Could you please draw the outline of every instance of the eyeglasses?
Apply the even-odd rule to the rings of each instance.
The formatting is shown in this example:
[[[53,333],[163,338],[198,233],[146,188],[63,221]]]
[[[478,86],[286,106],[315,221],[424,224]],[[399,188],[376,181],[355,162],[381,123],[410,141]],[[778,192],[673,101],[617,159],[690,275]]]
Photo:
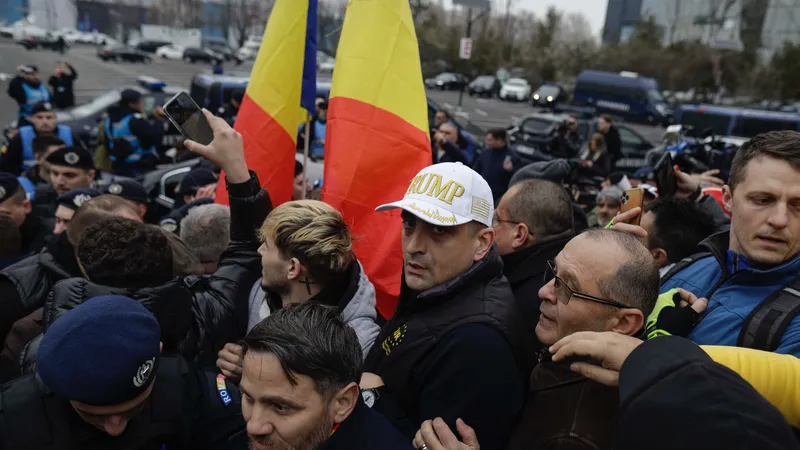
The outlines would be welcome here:
[[[499,224],[500,223],[504,223],[519,224],[520,222],[510,220],[500,219],[498,216],[496,210],[493,215],[492,222],[493,226],[495,226]]]
[[[596,297],[576,291],[569,287],[561,278],[556,275],[556,267],[554,261],[548,261],[544,279],[545,284],[548,284],[551,280],[555,279],[555,283],[554,285],[556,298],[558,302],[567,305],[573,296],[589,301],[618,308],[629,308],[628,306],[615,302]]]

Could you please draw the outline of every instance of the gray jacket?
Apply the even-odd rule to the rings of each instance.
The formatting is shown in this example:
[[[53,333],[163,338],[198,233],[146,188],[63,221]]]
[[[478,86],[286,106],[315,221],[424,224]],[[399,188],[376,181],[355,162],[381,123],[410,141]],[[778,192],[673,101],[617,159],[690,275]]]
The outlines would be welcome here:
[[[311,299],[315,301],[337,307],[346,323],[355,330],[362,348],[363,355],[366,356],[380,332],[380,328],[376,321],[377,314],[376,305],[376,294],[374,286],[369,280],[360,264],[356,263],[344,276],[349,280],[342,280],[341,287],[345,287],[344,292],[328,293],[328,287]],[[250,292],[249,303],[248,331],[262,320],[269,316],[271,310],[270,305],[277,305],[281,301],[275,294],[264,290],[261,286],[261,278],[254,285]],[[339,298],[329,298],[333,295],[344,294]]]

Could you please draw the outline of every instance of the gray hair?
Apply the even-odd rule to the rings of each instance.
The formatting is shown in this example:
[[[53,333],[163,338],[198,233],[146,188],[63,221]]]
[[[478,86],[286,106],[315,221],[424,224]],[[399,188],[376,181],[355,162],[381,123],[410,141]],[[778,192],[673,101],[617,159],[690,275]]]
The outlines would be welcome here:
[[[640,310],[646,318],[653,309],[659,294],[660,280],[656,262],[645,245],[632,235],[628,233],[613,229],[590,229],[581,233],[588,238],[598,241],[612,242],[625,253],[627,258],[619,267],[613,277],[597,280],[598,287],[603,297]]]
[[[619,188],[615,186],[605,187],[597,196],[596,201],[598,203],[602,201],[616,205],[621,205],[624,192]]]
[[[230,240],[230,212],[229,207],[217,204],[209,204],[195,207],[191,209],[186,217],[180,223],[180,238],[191,250],[201,263],[216,263],[229,244]]]

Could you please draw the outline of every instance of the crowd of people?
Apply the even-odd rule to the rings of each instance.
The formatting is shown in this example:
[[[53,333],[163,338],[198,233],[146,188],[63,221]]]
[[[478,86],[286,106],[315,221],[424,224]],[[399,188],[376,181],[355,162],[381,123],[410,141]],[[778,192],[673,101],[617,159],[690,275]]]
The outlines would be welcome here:
[[[593,211],[584,211],[563,182],[574,166],[562,159],[524,166],[502,129],[488,131],[482,151],[474,152],[443,110],[432,133],[433,162],[410,180],[404,196],[376,209],[398,217],[404,266],[395,314],[383,318],[376,309],[376,290],[353,250],[354,237],[341,213],[313,196],[301,164],[296,165],[293,201],[276,206],[245,163],[243,137],[224,119],[203,111],[215,135],[209,145],[186,140],[183,151],[201,160],[178,185],[174,210],[157,218],[144,185],[134,179],[147,171],[153,142],[144,136],[163,132],[162,121],[143,118],[141,97],[127,91],[105,120],[105,153],[88,151],[55,120],[55,107],[29,74],[22,76],[21,129],[0,156],[0,382],[0,449],[410,449],[440,450],[549,449],[800,449],[800,280],[800,132],[776,131],[756,136],[738,150],[728,180],[676,171],[677,194],[661,197],[644,173],[622,177],[610,171],[620,147],[611,119],[603,117],[586,147],[580,150],[571,118],[553,142],[605,183]],[[309,133],[311,154],[323,150],[327,104],[321,101]],[[642,188],[645,206],[620,213],[627,188]],[[214,203],[216,185],[226,182],[229,207]],[[720,184],[720,200],[702,190],[707,184]],[[106,171],[133,176],[96,182]]]

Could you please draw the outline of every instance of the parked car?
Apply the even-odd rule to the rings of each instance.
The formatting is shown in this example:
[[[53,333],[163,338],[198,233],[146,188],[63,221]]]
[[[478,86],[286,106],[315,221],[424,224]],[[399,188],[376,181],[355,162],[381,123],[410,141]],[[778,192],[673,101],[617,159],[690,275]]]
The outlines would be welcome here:
[[[552,107],[557,103],[567,102],[567,92],[559,85],[549,83],[545,83],[538,88],[533,94],[531,98],[531,102],[532,106],[548,107]]]
[[[499,97],[502,100],[527,101],[531,95],[531,87],[525,79],[519,78],[511,78],[504,84],[500,90]]]
[[[208,49],[203,49],[190,47],[185,49],[182,57],[183,61],[187,63],[204,62],[211,64],[224,59],[222,56]]]
[[[111,61],[122,62],[139,62],[147,64],[152,63],[152,58],[146,53],[129,46],[120,45],[118,46],[101,48],[98,52],[98,57],[105,62]]]
[[[167,41],[153,40],[143,40],[136,44],[135,48],[140,51],[148,53],[155,53],[158,48],[171,44],[172,43]]]
[[[469,84],[467,88],[468,93],[470,96],[493,97],[499,94],[501,87],[500,81],[494,75],[484,75],[478,77]]]
[[[509,131],[509,141],[525,162],[536,160],[536,155],[541,153],[549,154],[551,141],[560,125],[566,122],[570,116],[566,114],[540,113],[533,113],[523,118],[518,125]],[[615,168],[623,172],[635,172],[638,168],[646,166],[645,158],[648,152],[656,147],[653,144],[632,127],[627,124],[615,122],[615,126],[619,131],[623,156],[615,163]],[[597,127],[597,118],[579,118],[577,132],[583,145],[587,143]]]
[[[220,41],[214,40],[204,40],[204,48],[214,52],[219,55],[227,62],[234,62],[238,65],[243,61],[237,56],[235,51],[230,48],[226,43]]]
[[[447,72],[443,72],[432,79],[426,80],[426,84],[428,87],[443,90],[462,90],[469,82],[468,78],[462,74]]]
[[[158,48],[155,53],[157,57],[164,59],[176,60],[180,60],[184,57],[185,48],[181,46],[171,45],[167,45]]]

